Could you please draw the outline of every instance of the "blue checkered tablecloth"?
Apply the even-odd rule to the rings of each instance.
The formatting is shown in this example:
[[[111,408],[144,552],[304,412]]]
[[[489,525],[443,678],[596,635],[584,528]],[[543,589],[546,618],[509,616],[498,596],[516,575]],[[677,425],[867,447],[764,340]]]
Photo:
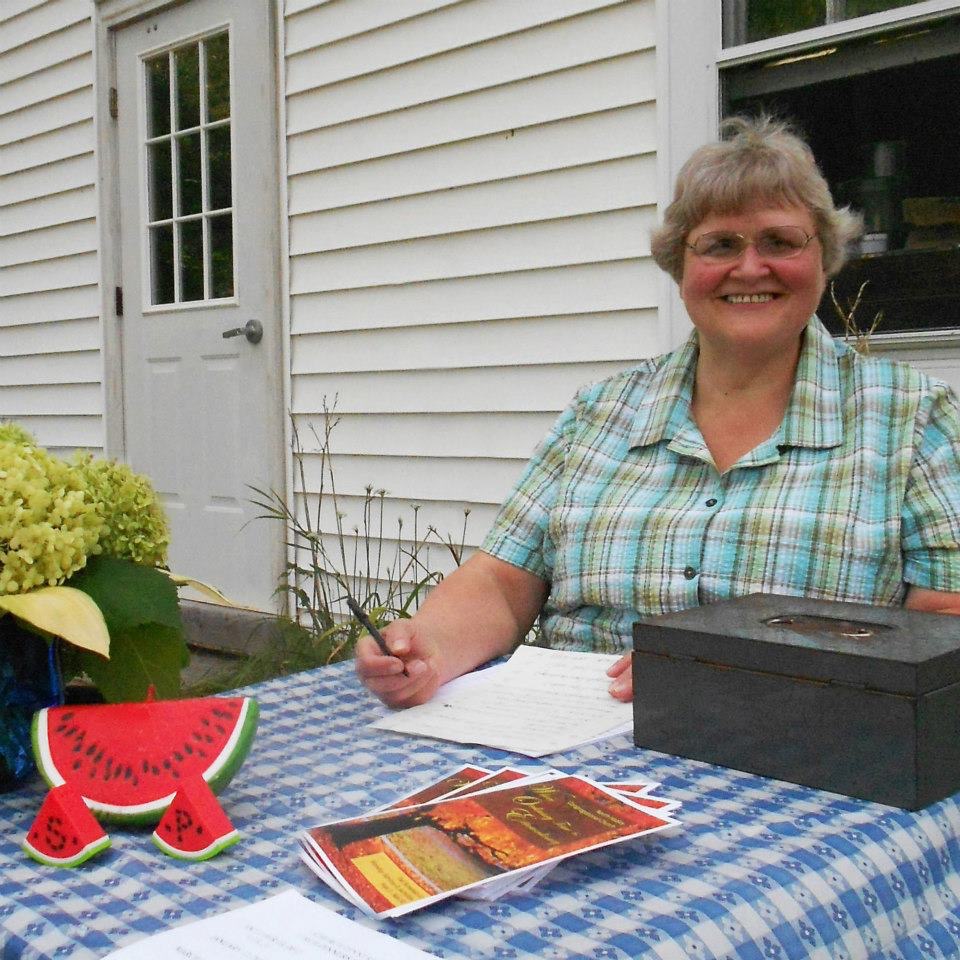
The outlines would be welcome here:
[[[191,865],[166,857],[150,843],[149,832],[111,827],[112,848],[75,870],[46,868],[28,860],[18,847],[45,794],[39,781],[0,797],[0,958],[95,958],[152,933],[263,898],[291,886],[336,911],[444,958],[744,958],[935,958],[960,955],[960,808],[954,798],[914,814],[635,748],[625,735],[549,759],[556,768],[606,781],[638,776],[663,782],[662,792],[682,800],[682,827],[672,835],[620,844],[562,862],[532,891],[491,903],[450,899],[390,922],[365,917],[322,885],[298,860],[295,834],[305,826],[373,809],[464,762],[495,766],[534,764],[513,754],[370,731],[368,723],[384,711],[355,681],[350,663],[264,683],[252,689],[262,709],[260,728],[248,761],[221,798],[243,841],[212,861]]]

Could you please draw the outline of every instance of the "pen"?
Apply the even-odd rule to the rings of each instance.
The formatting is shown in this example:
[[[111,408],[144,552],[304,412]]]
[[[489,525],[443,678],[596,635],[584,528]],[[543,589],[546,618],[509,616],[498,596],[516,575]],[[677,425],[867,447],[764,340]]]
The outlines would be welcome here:
[[[383,637],[362,608],[353,597],[348,595],[346,598],[346,602],[351,611],[356,618],[378,645],[382,653],[386,656],[394,656],[389,649]],[[405,666],[402,671],[404,676],[409,676]]]

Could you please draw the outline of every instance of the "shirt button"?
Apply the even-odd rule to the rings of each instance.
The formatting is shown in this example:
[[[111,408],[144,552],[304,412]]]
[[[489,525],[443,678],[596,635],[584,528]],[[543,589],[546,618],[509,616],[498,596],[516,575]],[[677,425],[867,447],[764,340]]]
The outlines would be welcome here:
[[[694,579],[697,575],[697,570],[691,566],[684,567],[683,576],[688,580]]]
[[[708,507],[714,507],[717,503],[717,498],[711,498],[706,501],[705,505]]]

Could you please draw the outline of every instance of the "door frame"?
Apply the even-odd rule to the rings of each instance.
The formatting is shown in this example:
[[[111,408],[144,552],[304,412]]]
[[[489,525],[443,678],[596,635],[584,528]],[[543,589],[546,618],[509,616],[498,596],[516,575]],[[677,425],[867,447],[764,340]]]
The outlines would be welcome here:
[[[99,252],[101,347],[103,361],[102,404],[104,415],[104,451],[109,458],[124,459],[126,455],[122,350],[123,320],[117,313],[116,292],[121,284],[121,267],[118,127],[111,114],[117,81],[116,31],[147,17],[190,2],[186,0],[94,0],[94,128],[97,171],[96,184]],[[288,412],[291,408],[289,277],[289,224],[285,214],[288,204],[285,97],[283,59],[285,36],[282,3],[277,0],[260,0],[269,6],[274,26],[272,41],[274,69],[277,186],[273,210],[279,244],[275,265],[280,323],[280,393],[282,436],[276,441],[281,447],[270,452],[279,459],[286,502],[293,503],[293,466],[291,448],[291,429]],[[286,541],[282,531],[276,535]]]

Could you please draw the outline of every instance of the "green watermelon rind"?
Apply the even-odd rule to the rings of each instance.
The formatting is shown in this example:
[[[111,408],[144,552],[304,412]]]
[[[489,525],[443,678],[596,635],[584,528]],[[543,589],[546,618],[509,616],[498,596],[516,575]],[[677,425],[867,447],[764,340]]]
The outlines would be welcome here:
[[[213,857],[240,841],[241,836],[238,830],[234,829],[230,833],[218,838],[206,847],[198,851],[184,851],[169,844],[155,832],[152,835],[152,841],[162,852],[174,858],[186,861],[199,862]]]
[[[202,775],[215,794],[225,788],[242,765],[252,745],[259,717],[259,709],[256,699],[243,696],[240,715],[230,737],[222,750]],[[136,805],[120,806],[84,798],[89,808],[105,821],[142,826],[154,824],[173,800],[176,790],[164,796]],[[30,728],[34,755],[39,773],[50,787],[60,786],[67,781],[55,766],[47,748],[47,715],[50,708],[44,708],[35,714]]]
[[[90,843],[76,854],[69,858],[61,859],[50,857],[37,850],[28,840],[23,841],[22,848],[33,860],[47,866],[72,868],[80,865],[89,859],[111,846],[111,840],[109,836],[105,835]]]

